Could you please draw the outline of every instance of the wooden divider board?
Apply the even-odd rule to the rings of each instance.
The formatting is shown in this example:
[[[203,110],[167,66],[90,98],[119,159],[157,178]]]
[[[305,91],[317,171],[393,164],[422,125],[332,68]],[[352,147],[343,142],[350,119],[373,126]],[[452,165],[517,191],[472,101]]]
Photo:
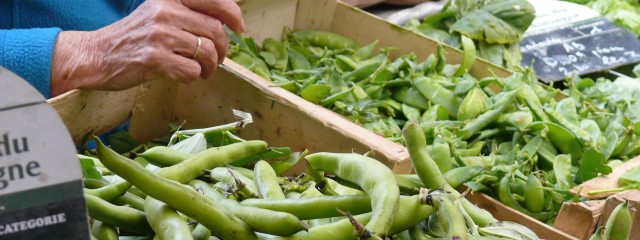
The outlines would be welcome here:
[[[554,227],[579,239],[586,240],[590,238],[595,230],[599,220],[601,218],[605,203],[605,200],[593,200],[589,201],[576,203],[568,202],[563,203],[563,205],[558,215],[554,224]]]

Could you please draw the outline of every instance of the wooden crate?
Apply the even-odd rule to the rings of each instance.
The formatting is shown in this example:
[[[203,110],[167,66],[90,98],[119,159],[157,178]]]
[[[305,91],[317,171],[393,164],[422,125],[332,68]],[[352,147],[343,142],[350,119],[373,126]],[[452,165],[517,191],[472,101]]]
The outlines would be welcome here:
[[[379,136],[320,106],[311,103],[283,89],[279,88],[227,58],[210,79],[196,81],[188,85],[159,80],[123,92],[74,91],[49,101],[60,114],[67,125],[74,139],[78,143],[88,135],[102,133],[130,118],[130,132],[137,140],[144,141],[167,134],[168,122],[183,123],[189,128],[205,127],[233,121],[232,108],[250,112],[256,121],[240,132],[241,137],[249,139],[263,139],[273,146],[289,146],[295,151],[306,149],[313,151],[350,152],[364,153],[372,150],[375,157],[397,173],[408,173],[412,170],[409,155],[405,147]],[[340,2],[328,0],[244,0],[240,2],[247,25],[247,34],[260,42],[267,37],[280,38],[285,27],[292,29],[313,29],[335,32],[354,39],[361,43],[368,43],[379,39],[379,46],[390,46],[398,48],[390,54],[391,59],[413,51],[422,60],[435,51],[437,42],[398,27],[374,16]],[[499,219],[517,222],[531,228],[543,239],[576,239],[568,235],[512,209],[484,194],[477,193],[468,196],[471,201],[488,210]],[[506,77],[510,72],[479,59],[470,71],[475,76],[484,77],[493,74]],[[448,63],[459,63],[463,57],[460,50],[444,47]]]

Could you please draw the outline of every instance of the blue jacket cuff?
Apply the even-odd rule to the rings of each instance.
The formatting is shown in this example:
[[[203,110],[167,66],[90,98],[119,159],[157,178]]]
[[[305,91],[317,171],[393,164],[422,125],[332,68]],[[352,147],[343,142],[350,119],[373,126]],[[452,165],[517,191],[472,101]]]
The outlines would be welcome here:
[[[53,52],[56,39],[61,29],[57,28],[35,28],[33,29],[22,29],[0,30],[0,65],[12,71],[26,80],[30,83],[41,93],[48,99],[50,96],[50,77]]]

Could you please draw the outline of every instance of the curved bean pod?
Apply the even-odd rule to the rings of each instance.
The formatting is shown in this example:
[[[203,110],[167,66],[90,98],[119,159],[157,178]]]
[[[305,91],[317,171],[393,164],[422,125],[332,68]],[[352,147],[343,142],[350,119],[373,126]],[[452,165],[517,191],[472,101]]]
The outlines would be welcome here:
[[[153,230],[148,223],[145,214],[138,210],[132,208],[121,206],[117,206],[110,203],[95,196],[87,194],[84,194],[90,218],[92,218],[119,228],[138,233],[148,234],[152,234]]]
[[[259,197],[266,199],[285,199],[285,196],[280,187],[278,183],[277,176],[273,168],[264,160],[260,160],[255,164],[254,169],[254,173],[253,178],[257,188]]]
[[[364,226],[376,235],[382,237],[386,236],[398,210],[399,189],[393,172],[383,164],[376,160],[362,155],[354,154],[326,153],[316,153],[306,156],[310,168],[316,171],[325,171],[330,172],[343,179],[357,184],[365,192],[371,197],[372,214],[371,221]]]
[[[173,209],[166,204],[151,197],[147,197],[144,204],[146,216],[149,223],[154,230],[158,239],[189,239],[193,240],[191,233],[186,221]]]
[[[138,164],[118,154],[104,145],[100,140],[96,138],[98,153],[103,164],[108,168],[140,189],[150,196],[159,200],[201,223],[214,232],[226,239],[257,239],[256,235],[246,224],[222,207],[216,204],[211,200],[177,182],[163,178],[149,171]],[[189,174],[179,175],[170,175],[170,176],[179,177],[189,177]],[[174,194],[166,195],[167,191]],[[212,161],[203,161],[209,163]]]
[[[199,180],[193,180],[188,183],[191,186],[208,198],[219,204],[223,207],[227,209],[233,214],[245,222],[253,229],[258,232],[266,233],[275,235],[286,236],[308,229],[308,227],[292,214],[254,207],[241,205],[237,202],[232,200],[226,199],[218,192],[208,184]]]

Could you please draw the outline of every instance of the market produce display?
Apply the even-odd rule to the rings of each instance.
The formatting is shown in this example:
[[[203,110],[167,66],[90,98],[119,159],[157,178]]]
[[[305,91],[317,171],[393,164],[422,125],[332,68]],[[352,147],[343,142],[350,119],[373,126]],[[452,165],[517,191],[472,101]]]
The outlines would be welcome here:
[[[400,184],[393,172],[375,159],[354,153],[307,153],[273,152],[283,148],[271,148],[263,141],[241,139],[231,132],[250,121],[246,119],[236,123],[204,129],[184,130],[175,131],[172,138],[164,138],[167,147],[158,144],[121,147],[130,143],[117,142],[113,149],[106,146],[97,138],[97,151],[81,156],[85,172],[85,194],[92,224],[92,236],[99,239],[117,239],[126,236],[161,239],[380,239],[387,237],[406,239],[429,239],[434,236],[449,239],[475,239],[479,237],[493,237],[490,239],[538,239],[532,231],[515,223],[499,222],[487,212],[470,203],[449,184],[433,160],[425,153],[426,141],[418,124],[410,124],[405,131],[415,164],[424,166],[416,170],[418,175],[406,175],[407,178],[419,177],[419,183],[432,189],[405,189],[402,194]],[[306,172],[298,175],[282,175],[299,162],[307,164]],[[117,153],[115,149],[130,149],[135,146],[131,152]]]
[[[282,42],[268,38],[260,48],[252,39],[234,35],[231,58],[276,84],[312,102],[322,105],[391,140],[404,143],[401,129],[411,122],[419,122],[427,143],[425,149],[443,173],[459,167],[476,167],[472,176],[459,182],[474,190],[488,193],[508,206],[544,222],[552,223],[564,201],[579,201],[579,197],[568,191],[578,184],[611,171],[611,167],[640,153],[640,120],[637,103],[640,92],[628,89],[623,92],[608,80],[573,77],[566,80],[567,88],[563,92],[540,84],[531,69],[516,68],[514,75],[505,78],[493,77],[478,80],[466,73],[476,57],[474,43],[463,35],[464,58],[461,65],[447,65],[441,48],[422,62],[417,61],[415,55],[409,54],[393,60],[387,58],[389,49],[382,49],[376,54],[374,50],[376,42],[364,46],[337,34],[315,31],[289,32]]]
[[[525,31],[529,28],[535,17],[535,8],[526,0],[486,0],[482,1],[470,0],[450,0],[439,13],[427,16],[423,19],[413,19],[405,23],[405,27],[418,33],[427,36],[440,42],[456,48],[462,48],[462,36],[474,39],[479,57],[497,65],[510,69],[521,66],[522,56],[519,45]]]

